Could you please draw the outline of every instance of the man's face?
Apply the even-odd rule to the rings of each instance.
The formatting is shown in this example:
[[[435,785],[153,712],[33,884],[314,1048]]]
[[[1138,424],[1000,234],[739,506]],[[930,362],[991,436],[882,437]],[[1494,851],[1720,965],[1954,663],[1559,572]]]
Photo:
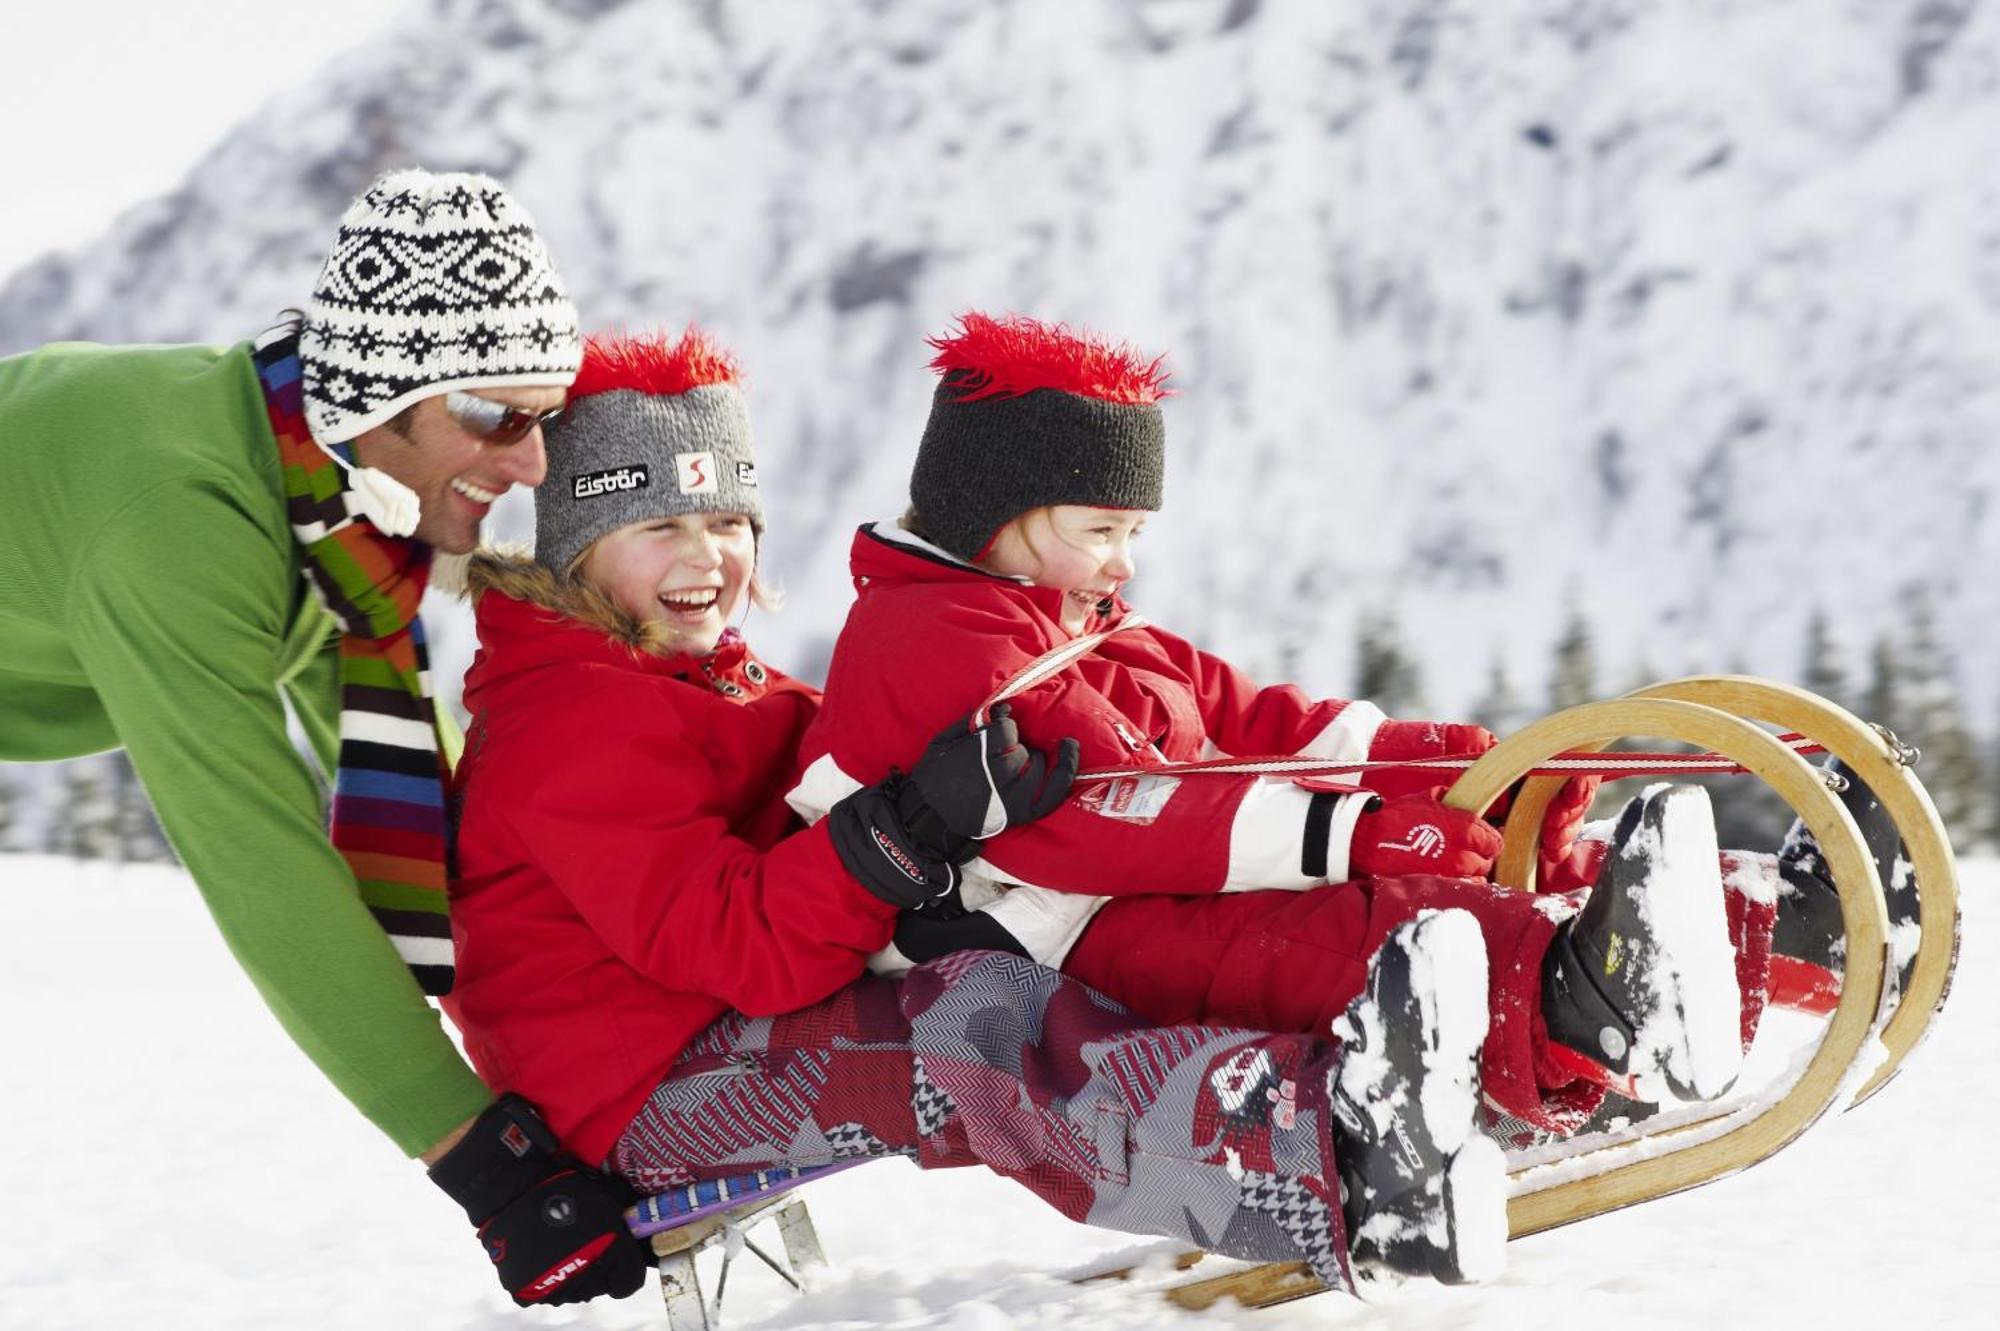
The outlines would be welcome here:
[[[420,400],[409,413],[404,432],[378,425],[355,440],[355,458],[360,465],[379,469],[417,493],[421,510],[414,537],[444,553],[467,554],[477,546],[481,521],[499,497],[515,484],[534,488],[546,475],[546,456],[539,426],[514,444],[492,445],[465,430],[446,411],[443,395]],[[551,386],[471,389],[473,395],[539,414],[563,404],[565,391]]]

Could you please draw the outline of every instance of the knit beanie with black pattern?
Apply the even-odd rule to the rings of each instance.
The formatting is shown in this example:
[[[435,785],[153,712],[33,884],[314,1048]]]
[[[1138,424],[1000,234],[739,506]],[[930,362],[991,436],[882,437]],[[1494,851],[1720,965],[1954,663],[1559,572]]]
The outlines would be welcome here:
[[[941,376],[911,478],[911,498],[925,539],[962,559],[977,561],[1007,522],[1038,507],[1068,505],[1151,511],[1161,508],[1164,465],[1160,399],[1167,395],[1162,358],[1146,359],[1129,346],[1018,315],[995,318],[974,311],[961,316],[954,332],[928,340],[936,355],[930,364]]]
[[[298,344],[305,412],[310,432],[323,447],[350,441],[425,397],[470,388],[569,386],[581,355],[578,318],[531,217],[500,183],[485,175],[404,170],[382,175],[349,206],[313,290]]]
[[[734,356],[692,326],[677,340],[663,334],[593,336],[586,341],[581,365],[563,414],[544,427],[549,476],[536,492],[536,562],[561,573],[596,539],[628,523],[682,514],[716,512],[746,514],[761,535],[763,516],[740,372]]]

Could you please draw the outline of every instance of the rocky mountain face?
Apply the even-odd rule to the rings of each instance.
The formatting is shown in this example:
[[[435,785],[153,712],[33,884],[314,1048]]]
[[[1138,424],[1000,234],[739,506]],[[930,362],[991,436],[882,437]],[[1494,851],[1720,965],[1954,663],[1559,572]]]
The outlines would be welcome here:
[[[744,356],[772,526],[766,556],[791,605],[750,625],[764,652],[809,676],[821,666],[848,597],[844,550],[855,522],[897,513],[931,389],[922,339],[964,308],[1014,309],[1112,332],[1168,357],[1178,395],[1168,403],[1169,505],[1148,535],[1133,599],[1152,616],[1259,672],[1334,693],[1353,687],[1360,617],[1394,618],[1434,713],[1464,713],[1499,660],[1528,699],[1542,697],[1561,623],[1574,607],[1593,631],[1602,692],[1688,669],[1746,668],[1797,679],[1815,604],[1850,646],[1852,671],[1918,592],[1931,599],[1962,685],[1983,711],[2000,654],[1996,330],[2000,330],[2000,8],[1970,0],[1104,0],[761,1],[435,0],[247,117],[170,195],[136,206],[99,239],[31,265],[0,290],[0,353],[59,338],[233,341],[304,297],[343,204],[379,170],[411,163],[495,172],[535,211],[591,326],[705,325]],[[470,655],[463,620],[442,627],[444,673]],[[529,529],[517,505],[496,521],[502,536]]]

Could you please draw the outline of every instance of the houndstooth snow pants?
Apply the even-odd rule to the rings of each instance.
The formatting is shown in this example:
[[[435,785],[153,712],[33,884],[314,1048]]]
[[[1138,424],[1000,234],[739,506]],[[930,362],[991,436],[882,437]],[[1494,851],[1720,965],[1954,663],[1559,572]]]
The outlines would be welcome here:
[[[726,1015],[693,1042],[617,1142],[610,1164],[646,1192],[775,1165],[815,1166],[858,1157],[903,1155],[930,1169],[982,1164],[1026,1187],[1072,1220],[1108,1229],[1175,1238],[1207,1251],[1258,1261],[1305,1260],[1328,1286],[1351,1289],[1326,1091],[1338,1047],[1311,1036],[1256,1033],[1216,1026],[1152,1027],[1074,979],[1010,954],[968,951],[939,959],[898,979],[867,976],[812,1007],[770,1019]]]

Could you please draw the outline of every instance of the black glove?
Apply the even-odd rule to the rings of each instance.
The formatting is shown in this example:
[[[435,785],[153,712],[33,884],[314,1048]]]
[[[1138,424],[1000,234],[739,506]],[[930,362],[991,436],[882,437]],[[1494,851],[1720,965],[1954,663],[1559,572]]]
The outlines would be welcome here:
[[[909,777],[940,840],[952,837],[986,839],[1052,812],[1065,798],[1079,768],[1080,749],[1075,738],[1061,740],[1054,761],[1022,744],[1008,704],[994,706],[988,724],[975,732],[963,718],[934,738]],[[912,829],[922,836],[930,829],[930,823]]]
[[[1074,738],[1061,741],[1054,760],[1024,747],[1005,704],[994,708],[987,726],[972,731],[962,718],[934,739],[908,777],[894,773],[882,783],[859,790],[836,803],[828,812],[829,833],[846,868],[874,895],[900,907],[954,913],[960,876],[957,867],[978,854],[978,840],[1045,815],[1062,803],[1079,767],[1079,747]]]
[[[520,1307],[581,1302],[606,1294],[620,1298],[637,1291],[652,1260],[649,1248],[630,1234],[622,1212],[636,1196],[622,1181],[588,1168],[563,1148],[528,1101],[509,1093],[480,1115],[464,1138],[429,1169],[431,1180],[463,1207],[477,1230],[503,1286]]]
[[[920,964],[954,952],[970,950],[1000,951],[1028,957],[1027,949],[1007,928],[986,911],[977,910],[947,917],[933,912],[906,912],[899,917],[893,937],[894,947],[912,962]]]
[[[830,807],[826,821],[833,844],[845,868],[865,889],[882,900],[902,908],[945,908],[956,902],[960,875],[958,865],[975,854],[976,842],[961,838],[950,848],[937,844],[934,837],[920,841],[908,826],[909,812],[920,809],[921,801],[905,778],[893,773],[886,781],[853,792]]]

